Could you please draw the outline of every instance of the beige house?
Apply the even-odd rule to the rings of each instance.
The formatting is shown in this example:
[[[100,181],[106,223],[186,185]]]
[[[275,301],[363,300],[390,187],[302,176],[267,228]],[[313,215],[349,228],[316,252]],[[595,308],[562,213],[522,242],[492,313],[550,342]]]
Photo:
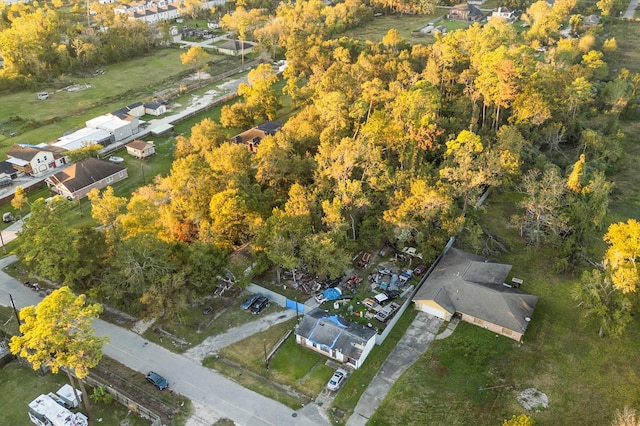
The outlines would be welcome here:
[[[218,52],[222,54],[233,56],[241,56],[242,54],[246,55],[253,52],[254,44],[247,42],[242,42],[238,40],[228,40],[218,46],[217,47]]]
[[[154,142],[150,141],[148,142],[140,140],[135,140],[125,145],[128,154],[139,159],[147,158],[155,154],[155,146]]]
[[[486,258],[451,248],[446,252],[420,287],[413,298],[416,308],[420,310],[448,321],[456,314],[464,321],[484,328],[520,342],[527,328],[538,300],[537,296],[525,293],[518,288],[522,280],[516,278],[512,280],[512,284],[507,284],[506,279],[513,266],[494,262]]]
[[[45,179],[45,182],[51,191],[57,194],[61,195],[70,200],[78,200],[84,197],[94,188],[101,189],[127,178],[128,176],[126,168],[122,166],[94,158],[87,158],[77,163],[73,164],[62,171],[55,174]]]
[[[462,21],[471,21],[473,22],[481,20],[484,16],[483,12],[477,7],[471,4],[467,3],[463,3],[454,6],[450,9],[447,15],[446,14],[447,19]]]

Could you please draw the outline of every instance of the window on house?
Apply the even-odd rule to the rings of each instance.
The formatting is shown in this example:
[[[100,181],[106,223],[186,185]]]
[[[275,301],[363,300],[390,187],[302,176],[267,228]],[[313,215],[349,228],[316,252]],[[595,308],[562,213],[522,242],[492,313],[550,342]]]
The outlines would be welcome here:
[[[121,178],[124,177],[124,171],[120,171],[119,173],[119,177]]]
[[[113,182],[113,178],[114,177],[110,176],[106,178],[106,183],[108,184]]]

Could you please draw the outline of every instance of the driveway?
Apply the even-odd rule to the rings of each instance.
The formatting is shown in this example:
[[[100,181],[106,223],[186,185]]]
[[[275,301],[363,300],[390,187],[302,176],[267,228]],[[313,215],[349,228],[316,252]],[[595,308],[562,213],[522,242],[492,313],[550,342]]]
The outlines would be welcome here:
[[[416,317],[396,346],[390,354],[359,400],[352,415],[347,422],[347,426],[364,426],[375,412],[380,404],[385,398],[391,388],[402,374],[421,356],[425,353],[430,344],[436,336],[444,320],[419,311]]]
[[[279,425],[330,425],[329,419],[314,403],[295,411],[277,402],[249,390],[202,366],[198,362],[178,354],[173,353],[155,344],[128,330],[97,319],[94,325],[98,335],[110,337],[110,343],[104,346],[104,354],[141,373],[151,370],[158,371],[167,378],[174,391],[194,401],[194,405],[207,406],[211,424],[221,418],[229,418],[239,425],[248,426]],[[17,308],[37,304],[42,299],[39,295],[5,273],[0,271],[0,305],[11,306],[9,295],[12,295]],[[15,257],[0,260],[0,269],[13,261]]]

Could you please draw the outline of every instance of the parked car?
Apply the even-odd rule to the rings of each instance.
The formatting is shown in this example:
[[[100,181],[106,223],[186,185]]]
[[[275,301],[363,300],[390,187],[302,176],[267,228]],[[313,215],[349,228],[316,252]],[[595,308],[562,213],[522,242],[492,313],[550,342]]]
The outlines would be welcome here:
[[[378,321],[385,322],[389,320],[396,312],[400,307],[399,305],[394,302],[392,302],[379,311],[377,313],[374,318],[378,320]]]
[[[413,272],[416,275],[421,275],[427,271],[428,267],[427,265],[423,264],[419,265],[413,270]]]
[[[164,390],[165,389],[169,386],[168,382],[165,378],[158,374],[153,371],[149,371],[145,376],[147,380],[155,386],[160,390]]]
[[[387,301],[388,299],[389,301],[397,298],[400,296],[400,292],[397,290],[385,290],[384,293],[387,297]]]
[[[250,294],[240,306],[243,310],[248,310],[257,300],[260,296],[259,294]]]
[[[260,296],[250,307],[252,314],[256,315],[263,311],[269,305],[269,301],[268,297]]]
[[[335,391],[339,389],[343,383],[347,375],[346,371],[342,369],[337,369],[339,370],[336,370],[331,378],[327,384],[327,389],[331,391]]]

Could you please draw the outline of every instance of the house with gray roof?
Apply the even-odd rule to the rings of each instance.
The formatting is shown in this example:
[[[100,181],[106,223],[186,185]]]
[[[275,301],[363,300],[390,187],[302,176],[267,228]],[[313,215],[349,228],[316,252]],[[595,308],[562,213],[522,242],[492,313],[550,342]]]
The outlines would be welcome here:
[[[462,320],[515,340],[520,342],[530,322],[539,297],[523,292],[514,285],[505,283],[513,265],[498,263],[477,255],[471,254],[451,247],[442,257],[414,295],[413,301],[418,309],[448,321],[455,315],[460,315]],[[513,283],[521,283],[520,279],[513,279]]]
[[[60,172],[46,178],[45,181],[51,191],[65,197],[70,200],[78,200],[84,197],[94,188],[101,189],[127,178],[127,168],[113,163],[90,157],[73,164]]]
[[[216,46],[219,53],[232,56],[239,56],[242,54],[247,54],[252,53],[254,48],[254,44],[250,42],[242,41],[236,39],[232,40],[228,40],[221,44]]]
[[[377,333],[374,329],[349,321],[335,314],[316,308],[305,314],[295,329],[296,343],[338,361],[349,365],[356,369],[361,367],[366,358],[374,346]]]

